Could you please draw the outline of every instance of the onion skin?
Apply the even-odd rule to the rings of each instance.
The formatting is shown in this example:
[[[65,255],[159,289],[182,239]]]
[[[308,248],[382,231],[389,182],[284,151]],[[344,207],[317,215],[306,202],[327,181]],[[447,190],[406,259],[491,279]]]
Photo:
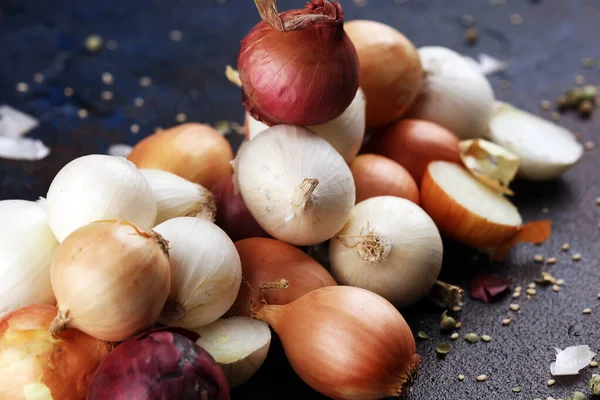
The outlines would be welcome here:
[[[257,312],[256,317],[268,323],[280,337],[287,357],[295,372],[311,387],[326,396],[336,399],[377,399],[400,395],[413,384],[417,373],[419,361],[413,336],[410,329],[402,316],[387,300],[367,290],[346,286],[333,286],[315,290],[287,305],[265,305]]]
[[[229,388],[223,372],[209,353],[194,343],[198,335],[181,328],[164,328],[142,334],[119,345],[101,364],[94,376],[86,400],[140,399],[229,400]]]
[[[226,176],[220,180],[212,187],[211,191],[215,199],[217,211],[215,223],[228,234],[232,241],[236,241],[253,237],[267,237],[269,236],[260,226],[253,217],[244,202],[240,193],[235,194],[234,187],[233,176]]]
[[[343,28],[343,12],[339,3],[325,0],[311,0],[303,10],[292,10],[281,13],[278,17],[258,23],[242,40],[238,58],[238,68],[242,86],[243,102],[246,109],[254,118],[269,125],[283,124],[296,125],[316,125],[325,123],[341,115],[353,100],[359,85],[359,63],[355,48]],[[301,19],[309,15],[317,18]]]
[[[406,169],[391,159],[382,156],[371,154],[362,154],[355,159],[350,166],[356,187],[356,204],[367,199],[380,196],[392,196],[404,198],[411,201],[416,204],[419,204],[419,189],[415,181]]]
[[[229,142],[217,131],[209,125],[194,123],[187,123],[155,133],[143,139],[134,146],[128,157],[139,169],[159,169],[173,173],[207,188],[212,186],[221,178],[232,174],[232,168],[230,162],[233,158],[233,153]]]
[[[421,182],[423,176],[429,162],[439,160],[460,163],[459,140],[455,135],[446,129],[434,123],[422,120],[414,120],[408,119],[399,121],[373,136],[362,152],[379,154],[394,160],[404,167],[412,175],[416,182]]]
[[[251,238],[236,242],[235,244],[242,263],[243,282],[236,301],[225,316],[254,316],[253,307],[263,300],[272,305],[284,305],[292,302],[308,292],[327,286],[336,286],[337,284],[329,272],[316,261],[305,253],[292,245],[274,239],[262,238]],[[283,278],[288,282],[289,287],[277,287]]]
[[[354,20],[345,24],[345,29],[355,46],[358,54],[360,65],[360,85],[364,91],[367,99],[366,125],[368,129],[380,128],[391,123],[400,118],[417,97],[421,89],[423,78],[423,72],[417,49],[403,34],[390,26],[379,22],[367,20]]]
[[[29,398],[44,398],[42,393],[51,395],[54,400],[80,400],[85,399],[89,384],[95,371],[102,359],[108,355],[111,348],[110,344],[96,339],[80,331],[73,329],[66,330],[57,335],[52,335],[47,329],[58,311],[56,307],[48,305],[31,305],[12,312],[0,319],[0,399],[25,400]],[[32,397],[26,397],[28,391]],[[33,397],[35,393],[41,397]]]

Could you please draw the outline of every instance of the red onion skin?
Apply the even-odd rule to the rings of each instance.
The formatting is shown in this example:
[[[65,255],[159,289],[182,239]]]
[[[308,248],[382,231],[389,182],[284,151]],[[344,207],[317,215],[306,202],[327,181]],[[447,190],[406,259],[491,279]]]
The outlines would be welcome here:
[[[94,375],[87,394],[86,400],[112,400],[121,399],[144,400],[229,400],[229,387],[223,372],[208,352],[195,344],[198,335],[181,328],[163,328],[139,335],[122,343],[103,361]]]
[[[316,125],[323,124],[341,115],[353,100],[359,85],[359,62],[355,47],[343,29],[343,12],[338,2],[331,2],[324,0],[311,0],[304,10],[291,10],[280,14],[281,21],[288,31],[279,31],[263,20],[253,28],[242,41],[238,59],[238,68],[242,85],[242,95],[245,108],[256,119],[272,126],[278,124],[303,125]],[[321,14],[329,17],[316,20],[299,20],[298,17]]]
[[[216,202],[217,212],[215,221],[218,226],[225,231],[234,242],[240,240],[253,237],[270,237],[260,226],[253,217],[246,206],[240,193],[234,194],[233,176],[228,176],[218,181],[211,189]]]

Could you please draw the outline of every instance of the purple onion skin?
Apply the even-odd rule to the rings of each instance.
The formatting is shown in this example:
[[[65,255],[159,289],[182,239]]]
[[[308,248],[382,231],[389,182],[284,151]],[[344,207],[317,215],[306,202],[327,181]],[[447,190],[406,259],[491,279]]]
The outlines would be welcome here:
[[[223,372],[209,353],[195,343],[198,337],[196,333],[179,328],[163,328],[145,333],[121,343],[102,362],[93,377],[87,393],[86,400],[230,400],[229,387]]]

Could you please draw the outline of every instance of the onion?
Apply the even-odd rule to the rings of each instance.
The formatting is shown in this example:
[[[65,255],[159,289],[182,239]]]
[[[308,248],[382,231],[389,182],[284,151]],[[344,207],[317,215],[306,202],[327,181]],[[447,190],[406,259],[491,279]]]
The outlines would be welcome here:
[[[353,175],[356,188],[356,204],[369,198],[380,196],[394,196],[408,199],[417,205],[419,202],[419,189],[415,181],[406,169],[391,159],[382,156],[371,154],[364,154],[357,157],[350,166]]]
[[[435,222],[442,233],[460,242],[482,250],[493,249],[492,259],[502,260],[510,249],[519,242],[543,243],[551,234],[550,221],[535,221],[524,225],[521,216],[515,206],[502,195],[483,184],[458,164],[440,161],[430,163],[421,185],[421,202],[423,207]]]
[[[286,305],[265,305],[257,312],[257,317],[267,322],[280,337],[287,357],[296,373],[311,387],[326,396],[338,399],[366,400],[397,396],[409,388],[416,377],[419,361],[412,332],[402,316],[387,300],[367,290],[346,286],[332,286],[315,290]]]
[[[347,163],[351,163],[356,156],[359,150],[363,140],[365,132],[365,114],[366,104],[363,92],[359,87],[354,99],[348,108],[338,117],[322,125],[310,126],[306,127],[326,140],[342,155]],[[246,138],[250,140],[260,133],[269,128],[269,126],[256,120],[246,112]]]
[[[154,232],[145,232],[127,221],[98,221],[79,228],[65,239],[58,249],[51,266],[51,276],[52,286],[58,302],[59,311],[50,328],[54,334],[68,327],[79,329],[99,339],[110,341],[118,341],[126,339],[154,323],[157,319],[169,293],[170,277],[167,242]]]
[[[275,238],[296,245],[313,245],[327,240],[342,228],[347,219],[355,200],[355,188],[350,170],[344,160],[328,142],[302,127],[286,125],[278,125],[270,128],[245,144],[236,158],[236,174],[242,196],[250,212],[263,229]]]
[[[48,225],[45,210],[42,205],[35,202],[20,200],[2,200],[0,204],[0,235],[1,239],[0,244],[0,316],[6,313],[31,304],[55,304],[55,299],[50,280],[50,266],[53,256],[58,244]]]
[[[93,377],[86,400],[149,399],[205,400],[229,400],[229,389],[223,372],[208,352],[194,343],[198,338],[197,334],[181,328],[164,328],[141,334],[120,344],[101,364]]]
[[[169,299],[161,315],[160,321],[166,325],[180,326],[188,329],[198,328],[213,322],[223,315],[231,306],[235,300],[239,291],[242,277],[241,262],[233,242],[221,229],[209,221],[190,217],[182,217],[168,220],[153,229],[168,241],[170,249],[171,283]]]
[[[80,227],[97,220],[117,218],[130,221],[143,229],[149,229],[154,226],[157,210],[156,202],[151,189],[143,175],[139,172],[135,165],[124,158],[104,155],[89,155],[75,159],[62,168],[53,180],[48,191],[46,206],[49,224],[57,240],[61,242],[72,232]]]
[[[196,343],[210,353],[223,370],[229,384],[233,388],[245,383],[250,377],[256,373],[266,359],[271,340],[271,331],[265,322],[254,319],[242,317],[232,317],[227,319],[220,319],[209,325],[196,330],[200,336]]]
[[[147,137],[135,145],[128,157],[139,168],[164,170],[172,173],[208,188],[224,176],[231,175],[232,171],[230,162],[233,158],[233,153],[230,144],[221,134],[209,125],[194,123],[187,123],[165,130],[160,131]]]
[[[155,169],[140,169],[142,173],[147,180],[157,201],[157,215],[155,224],[159,224],[165,221],[177,217],[186,216],[203,217],[213,222],[216,211],[216,205],[212,194],[205,188],[169,172]]]
[[[110,345],[74,329],[69,329],[54,336],[47,330],[58,309],[50,305],[31,305],[12,312],[0,319],[0,398],[8,400],[56,399],[67,400],[84,399],[93,374],[103,358],[109,353]]]
[[[295,247],[277,240],[264,238],[252,238],[235,242],[235,244],[242,263],[243,282],[236,300],[226,315],[254,316],[253,308],[263,300],[272,305],[282,305],[290,303],[305,294],[318,288],[337,285],[335,281],[327,271],[319,263],[302,251]]]
[[[367,129],[380,128],[398,119],[418,96],[423,82],[423,72],[417,51],[413,44],[400,32],[388,25],[379,22],[367,20],[357,20],[346,23],[345,28],[348,35],[356,47],[360,63],[360,84],[364,91],[367,99]]]
[[[425,75],[421,94],[406,113],[406,117],[428,120],[439,124],[452,132],[462,139],[479,138],[486,134],[493,111],[494,95],[492,88],[484,74],[470,63],[466,58],[454,51],[443,47],[423,47],[418,50]]]
[[[234,184],[232,176],[227,176],[218,181],[211,189],[215,199],[217,212],[216,217],[216,224],[228,234],[230,238],[234,241],[252,237],[264,237],[268,235],[255,220],[246,206],[240,193],[234,193]]]
[[[405,168],[419,185],[429,162],[436,160],[442,160],[460,163],[459,140],[456,136],[446,129],[436,124],[421,120],[400,120],[383,131],[373,136],[371,140],[365,147],[365,152],[380,154],[397,162]]]
[[[517,155],[520,161],[518,175],[523,178],[538,181],[555,179],[579,161],[583,152],[583,146],[577,142],[570,131],[550,121],[545,120],[537,116],[516,108],[506,103],[497,101],[488,136],[493,141],[501,145]]]
[[[346,225],[330,243],[330,253],[331,271],[338,284],[361,287],[381,295],[397,307],[406,307],[426,296],[436,281],[441,269],[443,249],[440,235],[433,221],[419,206],[405,199],[389,196],[382,196],[365,200],[355,206]]]
[[[242,41],[238,57],[238,69],[242,86],[244,107],[253,117],[268,124],[313,125],[323,124],[341,115],[351,103],[359,86],[359,65],[355,48],[343,29],[343,12],[339,3],[325,0],[311,0],[303,10],[292,10],[279,14],[274,0],[254,0],[263,20],[256,25]]]

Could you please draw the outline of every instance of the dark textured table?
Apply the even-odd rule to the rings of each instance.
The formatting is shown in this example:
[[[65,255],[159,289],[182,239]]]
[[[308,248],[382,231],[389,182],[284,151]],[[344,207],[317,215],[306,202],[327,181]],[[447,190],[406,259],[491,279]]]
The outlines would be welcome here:
[[[174,125],[177,113],[185,113],[189,120],[211,123],[222,120],[243,122],[239,90],[224,79],[224,65],[235,63],[239,41],[258,19],[252,1],[180,0],[84,0],[0,0],[0,101],[40,118],[42,124],[30,134],[52,148],[52,154],[39,162],[0,161],[0,199],[17,198],[34,199],[45,193],[53,176],[67,161],[84,154],[105,152],[111,143],[133,144],[156,128]],[[599,238],[600,207],[594,204],[600,193],[598,149],[586,151],[580,163],[560,180],[543,184],[516,182],[514,200],[527,220],[551,217],[554,227],[552,238],[542,246],[523,245],[512,251],[506,262],[490,264],[483,256],[474,260],[472,250],[447,242],[442,278],[465,287],[480,272],[512,278],[514,285],[526,286],[545,269],[567,282],[559,293],[539,286],[532,300],[520,299],[521,313],[509,312],[510,292],[491,305],[467,299],[457,319],[462,322],[461,335],[471,331],[492,336],[492,342],[471,344],[462,339],[452,343],[452,350],[444,360],[436,358],[435,346],[449,337],[438,334],[440,310],[425,302],[403,312],[414,331],[425,330],[431,339],[417,343],[422,359],[419,378],[408,399],[431,400],[566,398],[573,390],[584,390],[592,372],[588,367],[577,376],[557,379],[557,385],[546,387],[555,348],[588,343],[595,352],[600,351],[600,300]],[[506,73],[490,77],[498,98],[550,118],[550,111],[541,111],[540,99],[554,99],[573,85],[575,75],[582,74],[592,85],[600,83],[600,69],[580,67],[584,56],[600,60],[600,3],[596,0],[511,0],[494,6],[485,0],[414,0],[410,1],[370,0],[362,7],[348,0],[343,2],[347,19],[366,18],[385,22],[403,31],[417,45],[444,45],[470,55],[485,53],[511,63]],[[233,399],[323,399],[299,380],[285,360],[280,344],[274,340],[269,357],[257,375],[233,393]],[[573,115],[562,116],[560,123],[581,134],[582,141],[599,141],[600,113],[583,122]],[[82,43],[92,33],[117,42],[116,50],[103,49],[97,54],[90,54]],[[466,46],[461,16],[471,14],[480,33],[476,46]],[[557,264],[543,266],[532,259],[534,254],[557,257]],[[302,0],[280,1],[280,10],[303,6]],[[106,86],[100,77],[105,70],[114,76],[114,85]],[[15,90],[16,82],[28,82],[29,90],[23,94]],[[169,33],[174,29],[183,32],[181,41],[170,40]],[[512,14],[521,14],[524,23],[516,26],[510,23]],[[151,76],[152,86],[140,87],[139,78]],[[112,101],[101,100],[103,90],[115,92]],[[34,73],[42,73],[46,79],[40,84],[33,81]],[[504,327],[500,321],[511,314],[516,320]],[[89,110],[88,118],[78,118],[78,109]],[[143,107],[134,106],[136,96],[145,99]],[[476,375],[487,374],[486,382],[475,382]],[[570,260],[576,251],[583,255],[580,262]],[[559,250],[563,242],[571,243],[569,252]],[[140,126],[139,134],[130,133],[132,123]],[[75,90],[72,97],[63,95],[67,86]],[[593,309],[591,316],[581,313],[586,306]],[[242,137],[233,135],[232,142],[239,143]],[[465,375],[463,383],[457,380],[459,372]],[[519,394],[510,389],[520,385]]]

